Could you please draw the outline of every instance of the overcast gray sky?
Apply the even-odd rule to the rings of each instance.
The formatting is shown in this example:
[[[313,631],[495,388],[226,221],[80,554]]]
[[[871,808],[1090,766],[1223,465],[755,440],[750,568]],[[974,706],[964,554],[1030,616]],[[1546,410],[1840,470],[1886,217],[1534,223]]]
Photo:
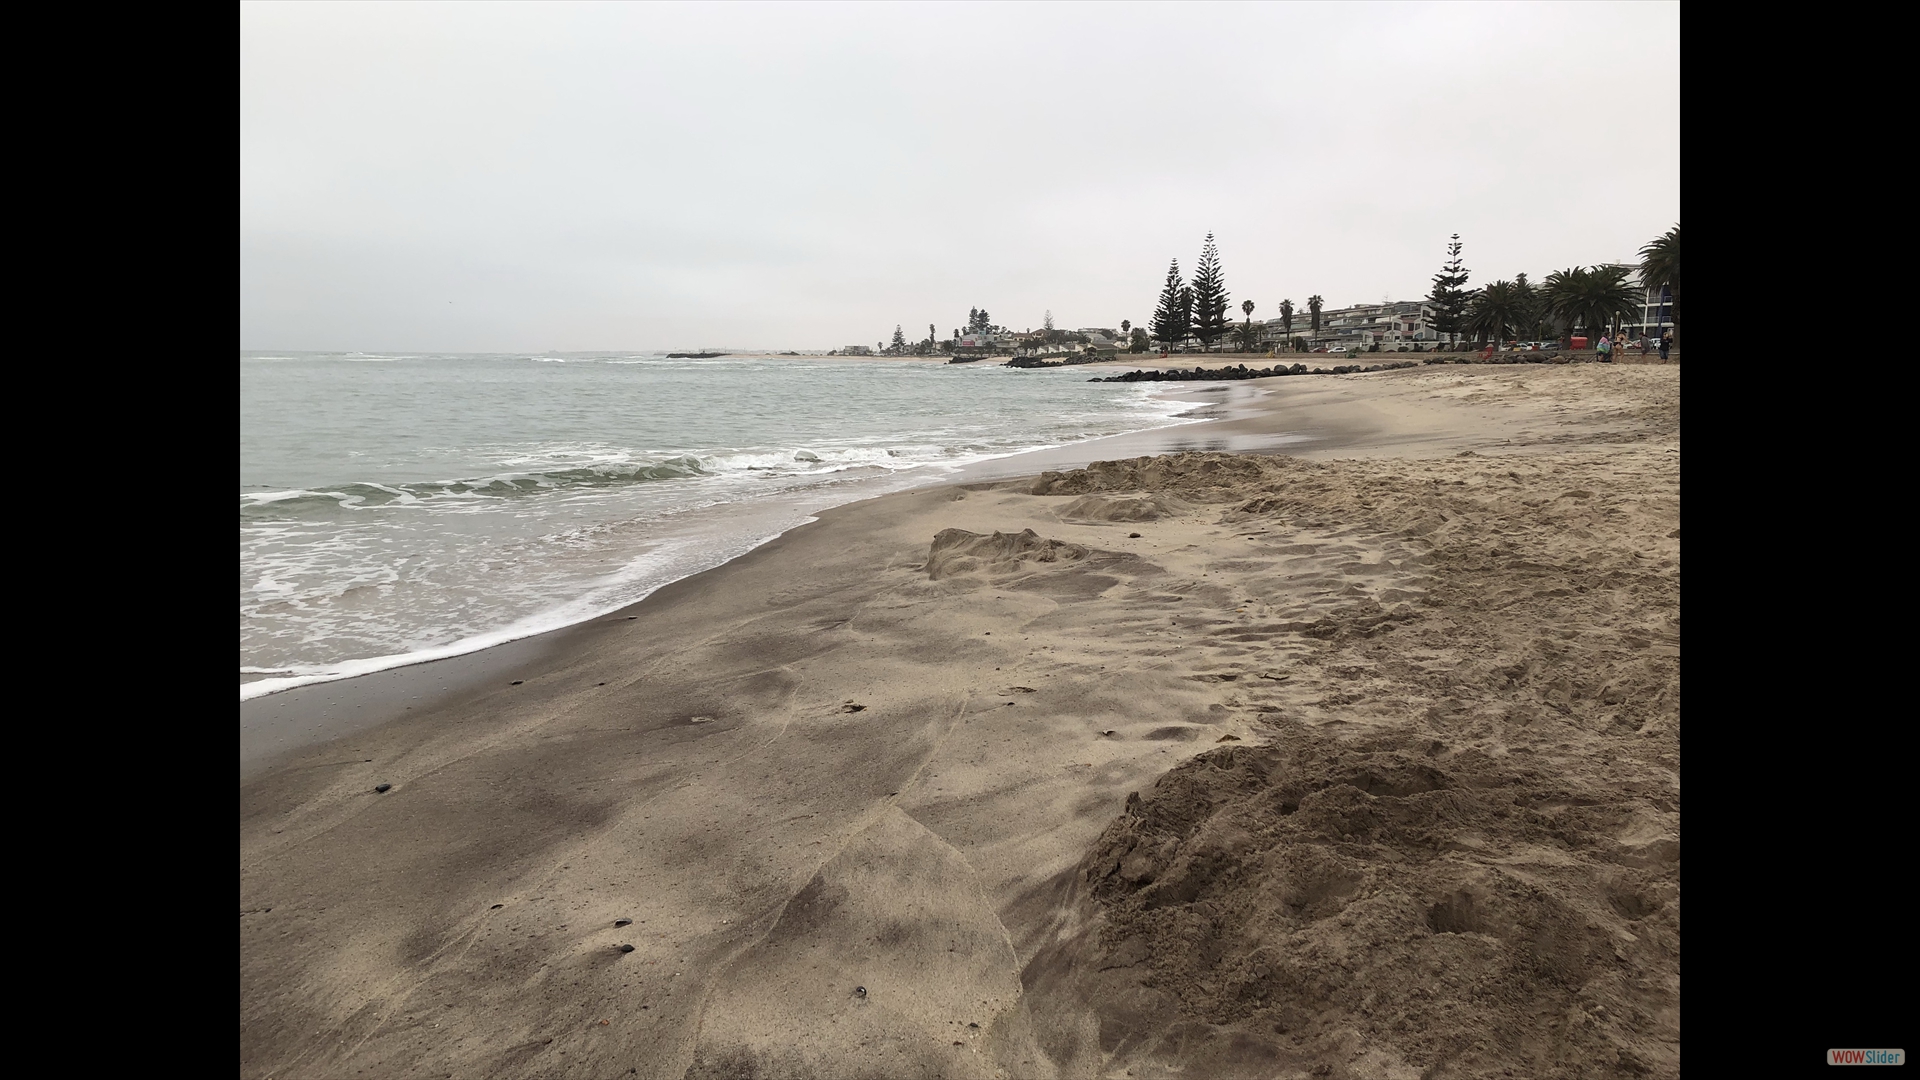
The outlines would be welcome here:
[[[1423,296],[1458,231],[1473,285],[1632,256],[1679,219],[1679,4],[1180,4],[949,4],[243,4],[241,11],[241,349],[519,351],[697,347],[823,349],[959,327],[974,305],[1015,330],[1039,326],[1048,309],[1063,328],[1147,321],[1172,258],[1187,274],[1213,231],[1234,305],[1252,298],[1259,319],[1319,292],[1330,306]]]

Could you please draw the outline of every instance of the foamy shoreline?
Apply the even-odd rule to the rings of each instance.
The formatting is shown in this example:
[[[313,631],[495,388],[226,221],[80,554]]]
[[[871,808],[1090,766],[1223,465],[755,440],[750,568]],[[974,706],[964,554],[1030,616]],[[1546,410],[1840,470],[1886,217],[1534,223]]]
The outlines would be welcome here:
[[[1056,445],[1046,445],[949,464],[925,463],[898,473],[837,480],[829,475],[808,491],[782,494],[749,505],[738,504],[721,509],[765,519],[784,519],[784,526],[755,533],[751,542],[721,545],[722,556],[660,581],[650,591],[712,569],[813,520],[820,511],[898,491],[948,484],[988,475],[1011,475],[1034,468],[1086,463],[1113,446],[1153,453],[1172,437],[1159,438],[1154,435],[1215,417],[1164,417],[1162,423],[1120,435]],[[327,665],[327,671],[280,672],[243,670],[239,698],[243,702],[305,686],[319,685],[461,656],[561,630],[617,612],[643,600],[645,596],[601,603],[588,596],[495,630],[439,646],[404,653],[350,659]],[[1196,402],[1191,386],[1158,392],[1153,396],[1182,404]],[[756,356],[749,359],[838,359],[834,358]],[[782,513],[785,506],[806,506],[804,510]],[[822,491],[835,492],[823,500]]]

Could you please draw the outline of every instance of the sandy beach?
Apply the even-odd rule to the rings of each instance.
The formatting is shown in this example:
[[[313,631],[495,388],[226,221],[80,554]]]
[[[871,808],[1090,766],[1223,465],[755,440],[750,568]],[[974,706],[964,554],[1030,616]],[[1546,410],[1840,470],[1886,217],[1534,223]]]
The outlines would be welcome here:
[[[242,703],[240,1072],[243,1077],[1320,1077],[1677,1076],[1679,1071],[1679,366],[1452,366],[1187,387],[1223,419],[1104,442],[1090,467],[1083,448],[982,469],[966,483],[856,502],[617,614],[507,647]],[[1125,357],[1088,375],[1154,365]]]

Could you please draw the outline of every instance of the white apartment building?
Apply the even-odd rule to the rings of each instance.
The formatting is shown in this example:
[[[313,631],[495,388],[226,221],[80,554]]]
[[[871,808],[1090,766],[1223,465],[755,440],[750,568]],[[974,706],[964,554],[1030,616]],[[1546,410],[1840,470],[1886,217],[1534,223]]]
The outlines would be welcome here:
[[[1292,337],[1307,339],[1309,350],[1344,345],[1350,351],[1365,351],[1377,343],[1382,351],[1395,351],[1419,343],[1427,349],[1443,337],[1431,328],[1432,307],[1424,301],[1387,302],[1321,310],[1321,331],[1313,333],[1311,312],[1295,311]],[[1281,319],[1267,319],[1263,338],[1270,342],[1281,343],[1286,336]]]
[[[1653,286],[1646,285],[1638,264],[1614,263],[1606,265],[1627,270],[1629,283],[1635,286],[1641,293],[1640,309],[1635,321],[1622,323],[1608,329],[1631,338],[1645,337],[1656,341],[1663,332],[1673,329],[1671,289],[1663,285]]]

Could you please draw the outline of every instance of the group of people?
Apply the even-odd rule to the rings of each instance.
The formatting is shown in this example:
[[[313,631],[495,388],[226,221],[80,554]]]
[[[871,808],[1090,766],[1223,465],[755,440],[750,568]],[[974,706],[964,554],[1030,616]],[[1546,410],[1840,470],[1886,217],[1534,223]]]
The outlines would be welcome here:
[[[1595,350],[1600,362],[1612,362],[1612,356],[1616,343],[1610,340],[1608,336],[1603,335],[1598,339]],[[1663,362],[1668,361],[1672,344],[1672,337],[1670,332],[1663,331],[1657,342],[1660,358]],[[1635,342],[1629,343],[1623,338],[1620,344],[1622,348],[1636,348],[1643,356],[1648,350],[1648,339],[1643,335]]]

